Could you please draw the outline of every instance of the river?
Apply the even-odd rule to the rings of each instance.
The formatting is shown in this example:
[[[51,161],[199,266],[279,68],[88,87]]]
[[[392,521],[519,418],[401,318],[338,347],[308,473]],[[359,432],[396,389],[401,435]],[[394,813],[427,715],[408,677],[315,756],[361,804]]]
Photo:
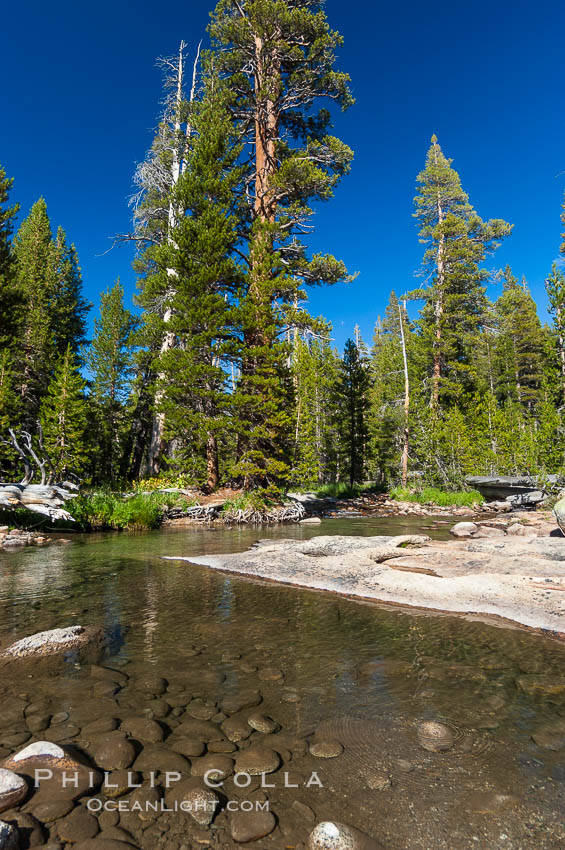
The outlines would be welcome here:
[[[565,676],[565,645],[536,635],[461,618],[416,614],[311,591],[230,577],[189,563],[163,560],[161,556],[243,551],[261,537],[308,537],[321,534],[427,533],[445,539],[449,524],[413,518],[323,520],[322,525],[232,529],[189,526],[147,533],[77,535],[71,543],[0,554],[0,638],[3,644],[40,630],[75,624],[102,626],[111,639],[105,663],[130,677],[117,693],[104,692],[88,666],[70,662],[57,671],[2,683],[4,699],[22,698],[27,705],[42,705],[47,718],[44,736],[92,753],[82,729],[97,718],[136,716],[156,719],[163,731],[164,747],[175,747],[175,729],[188,719],[200,717],[221,724],[223,701],[243,692],[260,692],[262,703],[238,712],[242,719],[259,710],[282,728],[269,736],[258,731],[233,745],[236,752],[256,744],[275,750],[282,757],[279,768],[267,776],[269,788],[238,789],[231,776],[222,790],[224,808],[204,834],[187,814],[166,812],[146,821],[128,811],[110,826],[101,817],[102,837],[126,837],[135,848],[173,850],[199,846],[234,847],[226,801],[267,801],[278,823],[271,834],[252,845],[263,850],[303,847],[315,822],[331,819],[355,826],[392,850],[470,849],[536,850],[565,847],[565,696],[559,693],[531,696],[518,687],[521,676],[543,675],[549,681]],[[418,725],[428,720],[438,720],[451,730],[454,745],[443,753],[427,752],[418,740]],[[11,739],[27,729],[25,721],[4,721],[0,712],[0,745],[5,755],[22,747]],[[315,732],[320,740],[341,740],[345,752],[334,758],[318,758],[308,751]],[[58,840],[61,820],[43,826],[45,839]],[[60,712],[70,716],[59,735],[49,735]],[[162,688],[145,687],[146,678],[157,675],[166,681]]]

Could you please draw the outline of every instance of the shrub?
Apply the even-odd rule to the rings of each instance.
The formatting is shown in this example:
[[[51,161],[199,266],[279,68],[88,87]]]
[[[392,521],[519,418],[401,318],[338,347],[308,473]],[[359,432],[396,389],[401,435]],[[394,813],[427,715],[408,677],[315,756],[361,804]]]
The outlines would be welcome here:
[[[445,491],[432,487],[424,487],[419,490],[412,490],[408,488],[396,487],[390,493],[390,498],[399,501],[415,502],[420,504],[433,505],[444,507],[457,507],[466,506],[471,507],[475,505],[480,504],[484,501],[484,497],[476,490],[460,491]]]

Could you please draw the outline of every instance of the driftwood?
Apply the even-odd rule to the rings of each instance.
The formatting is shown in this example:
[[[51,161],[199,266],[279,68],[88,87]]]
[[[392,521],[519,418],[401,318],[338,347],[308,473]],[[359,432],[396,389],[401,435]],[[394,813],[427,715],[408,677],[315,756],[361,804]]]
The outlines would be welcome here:
[[[2,442],[16,450],[24,467],[24,476],[19,483],[0,483],[0,509],[12,511],[20,507],[47,517],[52,521],[59,520],[74,521],[73,517],[63,507],[64,503],[78,495],[78,480],[55,483],[56,473],[55,468],[44,446],[42,428],[38,422],[37,450],[33,443],[32,435],[26,431],[22,431],[17,436],[13,429],[8,429],[11,440]],[[35,473],[39,472],[41,483],[37,484],[31,483]]]

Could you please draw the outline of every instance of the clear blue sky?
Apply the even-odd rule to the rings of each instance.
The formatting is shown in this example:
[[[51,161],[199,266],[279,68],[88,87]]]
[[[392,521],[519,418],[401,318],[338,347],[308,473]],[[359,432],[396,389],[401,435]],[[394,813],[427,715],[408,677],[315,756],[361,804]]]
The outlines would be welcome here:
[[[340,347],[358,321],[368,342],[376,317],[383,312],[391,287],[400,293],[412,287],[422,251],[411,214],[416,175],[422,167],[431,135],[436,132],[446,155],[451,156],[474,206],[483,218],[502,217],[515,224],[514,233],[496,255],[495,267],[510,262],[516,275],[526,274],[537,302],[544,306],[543,281],[559,249],[560,206],[565,185],[564,68],[565,7],[557,0],[475,0],[474,4],[441,0],[434,4],[413,0],[402,3],[327,0],[327,11],[332,25],[347,39],[338,64],[351,73],[357,104],[337,122],[336,131],[357,152],[353,170],[338,189],[336,199],[319,210],[313,248],[334,253],[361,274],[354,284],[314,292],[310,308],[332,320]],[[194,49],[205,28],[213,0],[170,1],[165,4],[117,0],[86,4],[60,0],[50,4],[31,0],[4,5],[3,24],[0,161],[15,180],[13,197],[21,203],[24,214],[39,195],[45,196],[53,225],[62,224],[78,248],[87,295],[98,307],[98,293],[120,276],[129,294],[135,291],[130,249],[122,247],[105,254],[113,234],[128,229],[131,174],[149,145],[158,110],[161,78],[154,57],[175,52],[182,37]]]

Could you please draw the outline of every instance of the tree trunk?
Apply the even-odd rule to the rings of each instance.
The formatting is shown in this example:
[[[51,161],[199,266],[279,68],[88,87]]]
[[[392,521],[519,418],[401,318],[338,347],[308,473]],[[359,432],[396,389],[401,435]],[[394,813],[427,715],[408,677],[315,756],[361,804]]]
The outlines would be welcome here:
[[[207,445],[206,449],[207,453],[207,490],[212,491],[218,486],[220,480],[219,475],[218,448],[216,436],[209,432],[207,436]]]
[[[408,477],[409,446],[410,438],[409,423],[410,401],[410,388],[408,366],[406,346],[403,317],[401,304],[399,301],[399,312],[401,339],[403,356],[403,362],[405,383],[404,416],[402,467],[402,486],[406,488]]]

